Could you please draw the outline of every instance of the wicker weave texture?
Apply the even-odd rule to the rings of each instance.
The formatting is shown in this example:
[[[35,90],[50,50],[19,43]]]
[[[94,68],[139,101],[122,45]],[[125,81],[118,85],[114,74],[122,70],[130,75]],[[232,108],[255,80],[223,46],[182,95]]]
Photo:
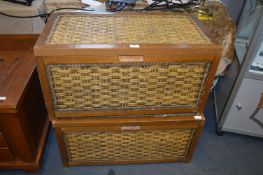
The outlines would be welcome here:
[[[153,63],[109,64],[85,64],[81,65],[67,64],[62,65],[52,64],[47,66],[47,70],[53,97],[53,102],[54,106],[57,111],[74,111],[103,110],[132,109],[141,109],[155,107],[172,107],[193,106],[197,105],[203,93],[203,88],[207,78],[207,73],[210,67],[210,63],[204,62],[188,63],[190,62],[172,63],[158,63]]]
[[[191,142],[194,131],[193,129],[189,129],[184,129],[156,130],[124,131],[120,132],[69,132],[64,134],[64,139],[66,146],[68,154],[68,160],[74,162],[96,162],[119,161],[136,161],[173,160],[173,159],[185,157],[188,151],[189,145]]]
[[[190,17],[186,16],[170,15],[129,15],[118,16],[106,15],[102,16],[74,15],[65,15],[63,16],[59,16],[56,21],[46,42],[46,44],[135,44],[206,44],[210,43],[210,41],[202,31],[197,26]]]

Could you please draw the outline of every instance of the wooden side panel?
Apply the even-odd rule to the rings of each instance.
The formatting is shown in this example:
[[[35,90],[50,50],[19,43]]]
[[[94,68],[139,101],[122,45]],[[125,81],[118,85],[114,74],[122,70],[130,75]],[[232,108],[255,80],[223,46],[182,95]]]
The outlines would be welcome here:
[[[8,141],[10,148],[15,156],[17,161],[18,160],[31,161],[33,160],[33,154],[34,150],[31,149],[31,146],[28,141],[28,136],[25,134],[23,126],[21,124],[20,120],[17,116],[16,114],[1,114],[0,117],[0,125],[3,130],[4,130],[5,134],[8,138]],[[11,127],[10,124],[10,123],[12,123]]]
[[[220,60],[221,54],[218,53],[213,56],[213,60],[212,62],[210,71],[209,71],[206,84],[204,88],[204,92],[202,98],[201,97],[198,107],[198,111],[196,112],[202,113],[204,110],[208,97],[209,94],[211,89],[210,89],[212,85],[213,80],[214,80],[218,65]]]
[[[0,148],[0,161],[12,161],[14,158],[12,154],[12,153],[8,147],[4,147],[6,148]]]
[[[32,151],[34,156],[36,155],[39,144],[46,121],[47,117],[47,111],[45,107],[44,100],[41,89],[40,84],[37,73],[36,69],[33,73],[33,74],[29,83],[28,92],[26,93],[26,97],[23,102],[18,114],[19,117],[25,133],[28,136],[27,139],[31,147],[31,151]]]
[[[3,134],[4,133],[0,132],[0,148],[3,147],[7,147],[8,146],[6,140],[6,139]]]

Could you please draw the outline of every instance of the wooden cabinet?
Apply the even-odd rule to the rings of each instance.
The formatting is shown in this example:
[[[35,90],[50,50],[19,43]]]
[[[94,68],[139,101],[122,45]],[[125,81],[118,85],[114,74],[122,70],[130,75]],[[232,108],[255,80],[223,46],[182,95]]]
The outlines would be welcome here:
[[[6,168],[10,169],[17,168],[29,171],[38,171],[41,165],[41,161],[48,129],[49,123],[38,76],[35,66],[35,62],[32,50],[35,42],[38,36],[36,35],[13,35],[9,36],[0,36],[0,95],[1,99],[0,102],[0,168]]]

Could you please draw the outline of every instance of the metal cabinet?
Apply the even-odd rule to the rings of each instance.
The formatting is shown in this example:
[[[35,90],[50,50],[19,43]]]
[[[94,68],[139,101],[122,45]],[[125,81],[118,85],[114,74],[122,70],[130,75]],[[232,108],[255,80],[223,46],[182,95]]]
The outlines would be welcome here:
[[[263,137],[263,110],[257,110],[258,105],[260,101],[261,95],[263,91],[263,81],[256,80],[247,78],[244,78],[233,102],[229,112],[224,122],[224,125],[222,125],[222,130],[256,136]],[[254,118],[253,116],[254,113]]]
[[[243,55],[245,58],[237,58],[228,69],[228,74],[224,77],[220,79],[218,84],[214,91],[216,115],[217,115],[217,130],[218,134],[222,134],[225,131],[233,132],[243,134],[260,137],[263,137],[263,67],[263,18],[259,16],[263,16],[263,11],[258,12],[258,21],[252,31],[250,31],[248,43],[244,44],[246,45],[245,53],[244,54],[237,53],[245,49],[236,49],[237,57]],[[237,33],[237,40],[240,39]],[[253,65],[260,65],[257,67],[251,65]]]

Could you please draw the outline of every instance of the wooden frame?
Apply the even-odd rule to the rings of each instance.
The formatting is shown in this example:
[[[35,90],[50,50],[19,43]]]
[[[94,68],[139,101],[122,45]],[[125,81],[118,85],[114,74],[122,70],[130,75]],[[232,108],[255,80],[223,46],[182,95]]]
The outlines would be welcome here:
[[[203,114],[196,117],[189,115],[183,116],[165,117],[159,118],[161,117],[135,118],[127,118],[105,119],[93,119],[71,120],[59,120],[53,122],[53,126],[55,127],[55,131],[58,142],[59,143],[60,151],[65,166],[69,166],[99,164],[117,164],[140,163],[167,162],[173,162],[177,161],[186,162],[190,162],[199,137],[204,123],[204,119]],[[64,132],[78,132],[101,131],[105,132],[110,131],[115,131],[120,132],[125,129],[130,130],[149,130],[162,129],[166,130],[173,129],[178,128],[186,129],[191,128],[197,130],[190,141],[187,153],[184,157],[175,157],[174,159],[164,160],[135,160],[125,161],[121,160],[117,161],[89,162],[84,161],[82,162],[76,162],[68,160],[68,151],[63,136]]]
[[[59,14],[54,14],[49,20],[35,47],[35,54],[37,62],[37,66],[46,103],[49,114],[51,120],[76,117],[97,116],[114,115],[145,114],[155,113],[157,114],[166,113],[202,112],[203,111],[217,67],[221,54],[221,46],[214,44],[140,44],[138,48],[130,48],[130,44],[89,44],[67,45],[46,45],[45,43],[53,25],[54,25]],[[140,110],[126,110],[104,111],[86,111],[60,112],[56,111],[52,105],[52,93],[49,87],[49,83],[45,66],[48,64],[73,64],[96,63],[112,63],[135,62],[139,62],[166,62],[164,61],[178,62],[182,61],[187,62],[195,62],[202,61],[211,63],[211,65],[205,85],[203,94],[197,106],[177,109],[173,108],[152,109]],[[78,13],[72,13],[69,15],[78,15]],[[134,16],[139,14],[130,14]],[[199,27],[201,24],[197,22]]]

